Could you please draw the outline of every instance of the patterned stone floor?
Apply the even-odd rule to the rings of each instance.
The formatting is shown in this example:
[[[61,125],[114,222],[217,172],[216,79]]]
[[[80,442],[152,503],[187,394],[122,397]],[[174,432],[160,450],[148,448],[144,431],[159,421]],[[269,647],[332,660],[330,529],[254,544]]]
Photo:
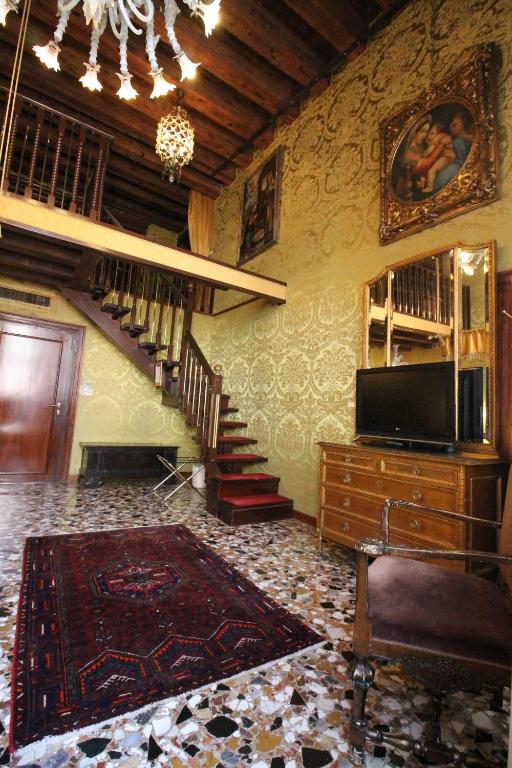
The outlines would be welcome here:
[[[347,675],[354,596],[354,575],[351,554],[328,544],[319,555],[314,528],[292,520],[230,529],[205,513],[200,497],[187,488],[167,507],[143,485],[110,484],[94,490],[58,485],[0,485],[0,764],[26,768],[64,768],[68,766],[107,768],[136,768],[140,766],[162,766],[196,768],[225,768],[236,766],[259,768],[348,768],[346,733],[352,691]],[[58,533],[174,522],[184,523],[274,599],[300,616],[326,638],[323,648],[278,662],[260,671],[248,671],[237,678],[151,707],[138,716],[125,716],[109,724],[97,725],[86,735],[64,735],[51,742],[30,745],[10,758],[6,748],[9,723],[10,672],[23,540],[29,534]],[[509,699],[507,691],[505,711],[490,711],[488,697],[459,695],[451,697],[444,711],[445,736],[449,741],[483,756],[483,763],[488,767],[506,766]],[[426,695],[418,684],[401,676],[396,667],[384,666],[377,669],[376,684],[368,699],[373,722],[419,735],[425,720]],[[413,759],[377,746],[366,763],[371,768],[420,765]],[[224,716],[222,733],[209,725],[219,715]]]

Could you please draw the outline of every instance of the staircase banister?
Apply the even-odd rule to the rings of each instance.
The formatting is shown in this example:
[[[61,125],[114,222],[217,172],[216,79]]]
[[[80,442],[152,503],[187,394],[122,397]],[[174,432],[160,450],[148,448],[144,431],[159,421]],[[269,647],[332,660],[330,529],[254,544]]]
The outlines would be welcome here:
[[[198,344],[192,335],[190,331],[185,331],[184,336],[184,342],[189,344],[202,367],[211,380],[216,375],[205,357]]]
[[[91,131],[99,136],[103,136],[110,141],[114,141],[115,136],[100,129],[77,118],[50,107],[19,92],[16,97],[17,100],[27,102],[39,108],[42,108],[45,112],[49,112],[59,117],[64,118]],[[5,86],[0,86],[0,93],[8,94],[8,90]]]

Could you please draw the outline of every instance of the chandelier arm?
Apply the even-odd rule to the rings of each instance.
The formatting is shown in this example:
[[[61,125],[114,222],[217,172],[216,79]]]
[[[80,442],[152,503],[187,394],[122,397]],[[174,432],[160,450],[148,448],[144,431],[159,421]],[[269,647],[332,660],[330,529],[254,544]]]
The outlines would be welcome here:
[[[92,66],[96,66],[97,62],[97,56],[99,44],[100,39],[105,30],[107,21],[107,12],[105,11],[102,16],[100,24],[97,28],[93,26],[91,37],[91,44],[89,58],[89,64]]]
[[[55,42],[60,43],[62,40],[68,24],[69,18],[71,12],[71,8],[68,10],[63,10],[60,14],[58,23],[54,33],[54,38]]]
[[[165,0],[164,7],[164,15],[165,25],[169,41],[176,55],[178,55],[183,52],[179,44],[174,31],[174,25],[177,17],[180,12],[179,8],[174,0]]]
[[[124,5],[124,0],[116,0],[121,14],[127,26],[134,34],[138,35],[142,35],[142,29],[135,27],[132,23],[129,14]]]
[[[150,63],[151,71],[154,72],[158,70],[158,62],[156,56],[156,48],[160,39],[160,35],[154,36],[154,24],[153,19],[150,19],[147,24],[146,33],[146,51],[148,59]]]
[[[119,46],[120,58],[120,70],[123,75],[128,74],[127,51],[128,29],[123,19],[121,26],[120,42]]]
[[[133,13],[142,23],[147,24],[154,18],[154,8],[152,2],[149,0],[143,0],[144,5],[147,11],[146,15],[140,12],[137,7],[132,0],[126,0],[130,8]]]
[[[121,39],[122,29],[122,20],[119,19],[119,14],[116,6],[110,5],[108,8],[108,12],[111,28],[116,38],[119,40]]]

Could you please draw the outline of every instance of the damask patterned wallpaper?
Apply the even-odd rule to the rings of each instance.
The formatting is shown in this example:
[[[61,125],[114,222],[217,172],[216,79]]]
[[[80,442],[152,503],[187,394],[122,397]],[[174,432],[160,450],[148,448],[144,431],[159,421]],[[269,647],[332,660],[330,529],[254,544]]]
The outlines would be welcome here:
[[[161,405],[161,393],[145,375],[80,313],[71,306],[59,293],[45,287],[15,281],[0,275],[0,285],[50,296],[52,306],[47,309],[0,298],[0,311],[82,326],[86,328],[80,385],[91,393],[79,395],[70,467],[70,475],[78,474],[81,462],[80,442],[106,442],[153,443],[162,441],[163,444],[179,446],[179,455],[194,456],[197,448],[179,410]]]
[[[253,304],[208,321],[195,321],[194,332],[208,349],[210,358],[224,365],[225,389],[230,392],[260,449],[271,458],[265,469],[282,477],[281,490],[295,499],[295,508],[310,515],[316,515],[318,440],[346,441],[354,437],[354,372],[361,362],[362,286],[386,265],[459,239],[471,243],[497,239],[499,269],[512,268],[512,241],[510,235],[512,184],[511,174],[512,106],[512,8],[509,0],[416,0],[369,46],[365,54],[336,77],[328,90],[312,102],[293,125],[280,131],[273,145],[257,157],[252,169],[280,144],[285,146],[280,243],[249,263],[244,267],[288,282],[288,304],[278,308]],[[379,207],[379,122],[451,72],[460,62],[466,47],[489,41],[499,42],[502,60],[499,76],[499,136],[502,184],[501,200],[383,248],[378,245]],[[243,174],[217,201],[214,244],[214,258],[236,263]]]

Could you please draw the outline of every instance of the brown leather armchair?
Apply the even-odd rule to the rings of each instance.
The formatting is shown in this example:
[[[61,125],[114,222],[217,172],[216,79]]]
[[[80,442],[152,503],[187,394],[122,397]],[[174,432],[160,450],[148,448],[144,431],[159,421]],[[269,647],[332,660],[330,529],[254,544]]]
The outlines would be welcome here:
[[[498,700],[504,686],[510,684],[512,664],[512,614],[510,602],[512,586],[512,473],[502,520],[498,523],[425,507],[397,499],[387,499],[383,511],[380,540],[363,540],[357,543],[357,587],[353,645],[355,658],[350,668],[354,691],[349,735],[351,763],[364,766],[366,742],[389,745],[410,752],[422,760],[436,765],[483,766],[483,762],[449,748],[442,743],[440,725],[441,701],[444,695],[455,690],[491,689]],[[422,740],[414,740],[404,735],[393,735],[371,727],[365,715],[366,696],[375,676],[369,659],[383,659],[398,662],[406,672],[420,679],[432,693],[432,718]],[[498,553],[433,550],[391,545],[389,541],[389,519],[395,507],[426,509],[454,519],[494,526],[500,530]],[[494,582],[411,558],[469,560],[499,564],[503,589]],[[370,566],[369,557],[377,557]]]

